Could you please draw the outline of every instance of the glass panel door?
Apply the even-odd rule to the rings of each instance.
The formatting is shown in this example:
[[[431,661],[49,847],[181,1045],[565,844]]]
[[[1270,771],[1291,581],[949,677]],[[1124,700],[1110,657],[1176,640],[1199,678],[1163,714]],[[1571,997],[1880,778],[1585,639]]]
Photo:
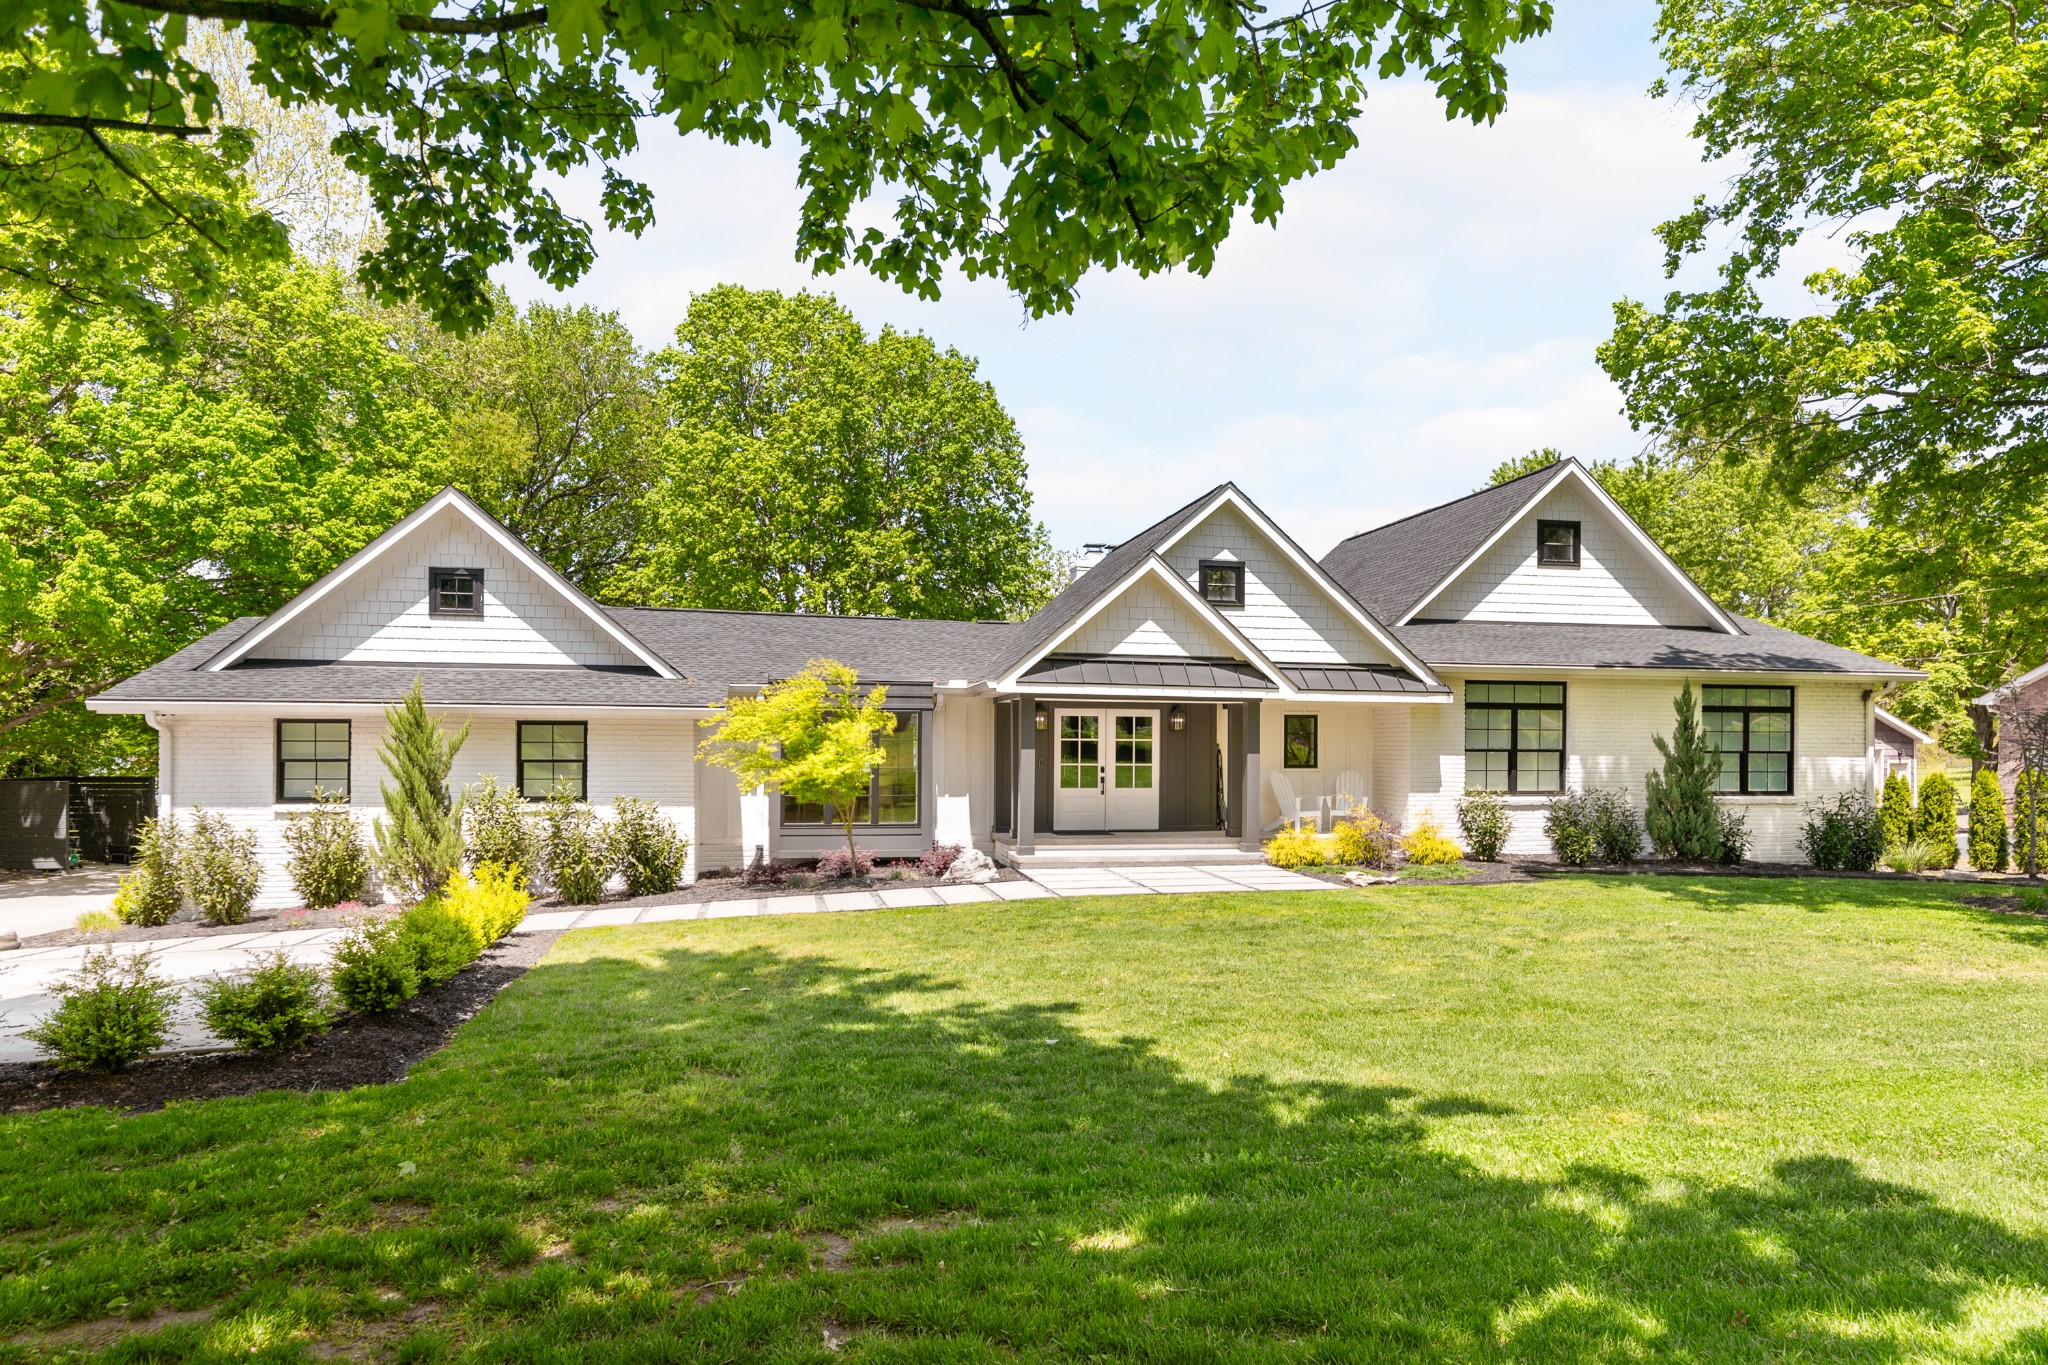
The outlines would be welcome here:
[[[1109,711],[1108,728],[1112,738],[1112,758],[1106,815],[1108,828],[1115,830],[1142,830],[1159,828],[1157,777],[1159,712],[1153,711]]]
[[[1105,719],[1101,711],[1057,711],[1055,725],[1053,827],[1056,832],[1100,832],[1105,828],[1106,788],[1107,774],[1102,750]]]

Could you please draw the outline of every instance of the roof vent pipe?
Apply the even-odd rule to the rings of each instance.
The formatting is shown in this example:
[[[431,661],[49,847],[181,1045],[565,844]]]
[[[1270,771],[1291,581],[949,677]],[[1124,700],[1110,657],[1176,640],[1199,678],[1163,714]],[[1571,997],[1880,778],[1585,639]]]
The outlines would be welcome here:
[[[1111,543],[1087,543],[1072,561],[1069,568],[1069,583],[1079,581],[1089,570],[1095,567],[1112,551],[1118,547]]]

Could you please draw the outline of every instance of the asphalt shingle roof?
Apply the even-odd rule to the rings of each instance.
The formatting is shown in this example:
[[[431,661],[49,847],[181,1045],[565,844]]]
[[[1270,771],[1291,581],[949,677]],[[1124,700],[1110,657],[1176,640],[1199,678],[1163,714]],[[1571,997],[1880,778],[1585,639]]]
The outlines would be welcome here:
[[[1322,567],[1380,621],[1390,624],[1401,619],[1565,471],[1566,462],[1561,462],[1344,540],[1321,559]]]
[[[1912,679],[1922,673],[1737,615],[1742,635],[1700,629],[1528,622],[1455,622],[1410,624],[1394,631],[1404,644],[1434,668],[1473,667],[1605,667],[1713,671],[1846,673]]]

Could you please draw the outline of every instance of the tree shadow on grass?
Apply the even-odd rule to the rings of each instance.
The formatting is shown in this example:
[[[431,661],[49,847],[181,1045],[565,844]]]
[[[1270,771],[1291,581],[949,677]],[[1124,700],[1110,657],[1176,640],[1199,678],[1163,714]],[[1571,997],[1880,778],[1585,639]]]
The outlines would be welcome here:
[[[1068,1006],[978,1003],[932,975],[873,970],[754,949],[550,963],[530,973],[403,1086],[224,1102],[130,1120],[123,1139],[84,1114],[37,1115],[19,1134],[86,1132],[140,1189],[219,1182],[223,1216],[155,1230],[156,1208],[128,1213],[154,1257],[135,1264],[77,1237],[75,1270],[136,1299],[119,1275],[213,1287],[224,1318],[254,1318],[328,1283],[348,1285],[358,1306],[381,1284],[432,1305],[474,1359],[574,1362],[797,1359],[1476,1360],[2042,1359],[2048,1244],[1820,1154],[1781,1162],[1767,1181],[1689,1187],[1595,1164],[1539,1179],[1491,1174],[1431,1144],[1433,1125],[1507,1115],[1478,1097],[1239,1075],[1217,1086],[1188,1077],[1147,1039],[1091,1037]],[[195,1326],[149,1358],[208,1359],[227,1348]],[[17,1210],[38,1205],[34,1170],[12,1166]]]
[[[1019,1350],[1065,1358],[1621,1359],[1664,1354],[1705,1359],[1777,1358],[1796,1345],[1823,1358],[1887,1360],[1933,1351],[1970,1322],[1979,1295],[2048,1293],[2048,1245],[1822,1155],[1784,1161],[1757,1187],[1659,1188],[1623,1171],[1583,1166],[1552,1180],[1493,1176],[1427,1143],[1432,1120],[1510,1112],[1471,1097],[1239,1075],[1218,1087],[1191,1081],[1142,1038],[1093,1039],[1059,1006],[978,1004],[933,978],[746,951],[722,955],[667,951],[658,971],[611,959],[536,972],[516,1032],[581,999],[617,1002],[612,1028],[642,1095],[661,1096],[664,1075],[717,1076],[622,1119],[606,1149],[621,1181],[659,1190],[712,1162],[724,1197],[750,1210],[764,1236],[830,1229],[853,1238],[848,1269],[748,1281],[745,1292],[616,1344],[620,1360],[665,1344],[802,1352],[827,1320],[864,1350],[929,1358]],[[540,1324],[512,1328],[519,1350],[545,1354],[554,1333]]]
[[[1726,877],[1691,880],[1668,878],[1644,889],[1647,894],[1710,912],[1734,914],[1754,910],[1759,904],[1786,905],[1823,915],[1912,908],[1988,928],[2017,943],[2033,947],[2048,947],[2048,921],[1961,903],[1961,895],[1986,893],[1987,887],[1974,883],[1875,881],[1844,878],[1777,879]]]

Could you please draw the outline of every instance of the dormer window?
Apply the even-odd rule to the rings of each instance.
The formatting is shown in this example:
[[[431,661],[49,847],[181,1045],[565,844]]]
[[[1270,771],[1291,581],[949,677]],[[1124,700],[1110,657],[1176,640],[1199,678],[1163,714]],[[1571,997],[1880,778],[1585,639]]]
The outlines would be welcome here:
[[[457,568],[431,568],[428,601],[430,616],[483,616],[483,573],[480,569]]]
[[[1200,562],[1198,570],[1198,583],[1202,598],[1211,605],[1222,607],[1242,607],[1245,600],[1245,568],[1241,562],[1224,560],[1205,560]]]
[[[1578,567],[1580,563],[1581,525],[1578,521],[1542,520],[1538,522],[1538,564],[1547,567]]]

